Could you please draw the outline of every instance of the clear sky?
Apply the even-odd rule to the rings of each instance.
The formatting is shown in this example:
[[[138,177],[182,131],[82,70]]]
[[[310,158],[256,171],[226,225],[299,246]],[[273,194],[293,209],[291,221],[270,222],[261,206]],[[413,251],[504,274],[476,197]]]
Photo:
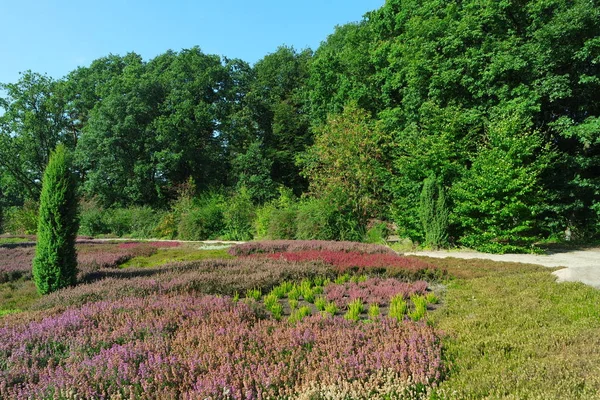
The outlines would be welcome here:
[[[147,60],[170,49],[177,51],[198,45],[204,53],[237,58],[253,63],[282,45],[292,46],[299,50],[309,47],[314,49],[333,32],[335,26],[360,20],[365,13],[383,6],[384,0],[206,0],[10,0],[0,0],[0,13],[2,20],[0,31],[0,83],[16,82],[19,78],[18,72],[30,69],[35,72],[46,73],[54,78],[60,78],[79,66],[88,66],[93,60],[111,54],[124,54],[134,51]]]

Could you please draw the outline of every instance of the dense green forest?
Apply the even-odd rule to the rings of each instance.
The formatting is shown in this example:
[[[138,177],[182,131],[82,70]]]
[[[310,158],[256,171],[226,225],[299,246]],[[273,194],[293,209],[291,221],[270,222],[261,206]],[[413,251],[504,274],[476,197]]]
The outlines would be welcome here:
[[[376,240],[392,232],[431,247],[455,245],[490,251],[526,251],[541,240],[575,239],[589,241],[600,238],[600,6],[596,0],[491,0],[487,1],[387,0],[382,8],[366,14],[361,22],[340,26],[314,51],[281,47],[254,64],[204,53],[198,48],[165,53],[145,62],[137,53],[106,56],[57,80],[31,71],[24,72],[18,82],[3,84],[4,98],[0,98],[0,217],[4,231],[34,231],[42,175],[51,151],[61,142],[72,152],[81,196],[80,233],[175,237],[188,239],[261,237]]]

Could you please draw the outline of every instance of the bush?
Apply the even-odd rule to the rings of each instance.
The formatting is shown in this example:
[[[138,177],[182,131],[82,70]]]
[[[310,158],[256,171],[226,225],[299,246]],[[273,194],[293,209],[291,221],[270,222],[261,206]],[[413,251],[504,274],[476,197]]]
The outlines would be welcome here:
[[[75,284],[77,273],[77,259],[75,247],[75,241],[78,229],[77,212],[76,184],[71,169],[70,159],[64,146],[59,145],[51,155],[50,160],[44,174],[41,193],[36,253],[33,263],[33,275],[37,289],[42,294],[46,294],[67,286]]]
[[[225,226],[225,233],[224,237],[229,240],[250,240],[252,237],[252,224],[255,216],[254,207],[249,193],[247,189],[242,186],[239,191],[230,198],[223,213]]]
[[[109,229],[105,220],[105,211],[94,198],[90,200],[84,200],[80,201],[79,208],[80,223],[79,226],[79,234],[82,235],[95,237],[96,236],[109,233]]]
[[[388,227],[386,223],[381,221],[379,222],[373,223],[371,227],[367,231],[365,236],[365,240],[367,243],[382,244],[386,244],[386,239],[389,233]]]
[[[294,239],[296,232],[296,208],[292,205],[291,207],[282,209],[276,209],[272,210],[269,222],[269,230],[268,228],[269,237],[276,240],[281,239]]]
[[[306,199],[300,202],[297,207],[296,234],[296,239],[305,240],[334,240],[336,236],[331,224],[334,211],[330,203],[319,199],[310,198],[312,199]]]
[[[17,235],[31,235],[36,234],[37,230],[39,204],[31,200],[24,201],[23,207],[12,207],[7,210],[4,216],[3,227],[2,225],[3,230],[9,233]]]
[[[275,205],[271,203],[266,203],[262,206],[256,210],[256,215],[254,221],[254,239],[270,239],[269,234],[269,230],[272,212],[276,209]]]
[[[225,226],[223,213],[224,203],[223,196],[216,194],[210,194],[199,201],[197,205],[188,210],[180,216],[180,220],[177,227],[178,237],[183,240],[204,240],[216,238],[220,236]]]

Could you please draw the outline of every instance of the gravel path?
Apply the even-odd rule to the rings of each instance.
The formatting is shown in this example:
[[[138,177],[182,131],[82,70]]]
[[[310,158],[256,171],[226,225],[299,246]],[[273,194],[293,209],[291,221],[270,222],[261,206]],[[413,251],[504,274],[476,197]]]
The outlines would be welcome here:
[[[525,254],[504,254],[500,255],[466,251],[424,251],[405,253],[405,255],[428,256],[426,257],[445,258],[450,257],[468,259],[486,259],[496,261],[528,263],[529,264],[536,264],[548,267],[567,267],[553,272],[558,277],[557,281],[572,281],[581,282],[600,289],[600,248],[590,248],[592,249],[578,250],[552,251],[545,255]]]

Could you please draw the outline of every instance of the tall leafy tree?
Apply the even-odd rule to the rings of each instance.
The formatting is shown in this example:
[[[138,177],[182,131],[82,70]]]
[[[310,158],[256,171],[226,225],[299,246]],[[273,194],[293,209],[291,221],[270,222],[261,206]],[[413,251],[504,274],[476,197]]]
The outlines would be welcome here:
[[[38,292],[42,294],[46,294],[76,283],[77,261],[75,246],[75,241],[78,228],[77,213],[78,204],[76,195],[75,178],[71,168],[71,164],[68,152],[64,145],[59,145],[51,155],[48,165],[44,173],[37,233],[38,237],[35,257],[33,261],[33,276]]]
[[[28,198],[37,201],[41,188],[41,177],[48,162],[50,153],[58,143],[63,143],[70,148],[74,147],[74,141],[68,130],[69,123],[65,111],[65,99],[60,89],[59,83],[47,76],[28,71],[23,73],[17,83],[0,84],[0,88],[6,92],[6,96],[0,99],[0,107],[4,112],[0,117],[0,167],[11,183],[13,188],[19,188],[21,198]]]

